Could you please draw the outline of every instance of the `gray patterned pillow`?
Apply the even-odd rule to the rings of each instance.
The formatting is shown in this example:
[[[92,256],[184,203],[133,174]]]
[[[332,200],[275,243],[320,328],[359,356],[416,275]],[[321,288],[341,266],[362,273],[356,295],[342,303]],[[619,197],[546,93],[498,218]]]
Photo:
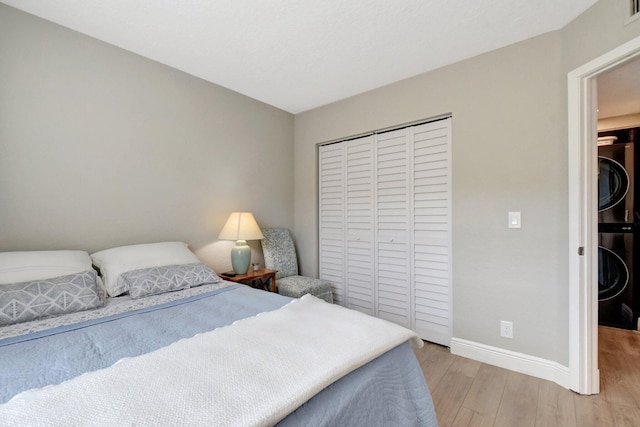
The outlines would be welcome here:
[[[0,325],[14,324],[56,315],[82,311],[99,307],[103,305],[97,291],[95,270],[88,270],[79,273],[47,279],[4,285],[0,285]]]
[[[136,298],[189,288],[208,283],[217,283],[221,281],[215,272],[203,263],[194,263],[177,265],[146,268],[127,272],[122,274],[118,280],[118,286],[123,285],[128,289],[131,297]]]

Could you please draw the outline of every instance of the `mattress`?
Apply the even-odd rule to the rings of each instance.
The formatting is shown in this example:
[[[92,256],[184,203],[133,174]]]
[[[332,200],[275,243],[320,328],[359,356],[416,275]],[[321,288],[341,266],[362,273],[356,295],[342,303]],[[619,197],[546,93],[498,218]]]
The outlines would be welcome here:
[[[149,354],[172,344],[262,313],[278,310],[290,302],[290,298],[225,282],[135,300],[126,297],[112,298],[104,308],[8,327],[0,328],[0,402],[5,402],[24,391],[65,382],[86,373],[108,368],[123,359]],[[280,421],[279,425],[407,425],[432,426],[437,424],[430,395],[420,367],[409,344],[404,343],[345,375],[319,392]],[[237,396],[249,409],[254,399],[268,399],[269,395],[255,396]],[[48,425],[43,417],[43,425]]]

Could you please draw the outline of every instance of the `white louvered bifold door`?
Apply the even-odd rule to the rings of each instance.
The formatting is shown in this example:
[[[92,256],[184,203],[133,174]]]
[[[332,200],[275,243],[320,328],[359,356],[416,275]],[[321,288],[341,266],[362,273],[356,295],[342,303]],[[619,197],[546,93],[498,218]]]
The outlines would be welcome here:
[[[423,339],[448,346],[452,335],[451,218],[451,118],[324,146],[319,149],[319,263],[320,277],[332,283],[335,301],[340,304],[412,328]]]
[[[346,275],[347,307],[369,314],[374,315],[374,289],[375,285],[374,268],[374,213],[373,209],[374,195],[373,144],[374,136],[369,136],[348,142],[345,147],[346,217]]]
[[[414,329],[422,339],[449,346],[452,333],[451,306],[451,187],[450,146],[451,118],[411,128],[413,132],[413,152],[411,157],[413,165],[413,177],[411,190],[413,194],[413,247]]]
[[[376,312],[379,317],[407,327],[411,327],[410,300],[410,224],[409,163],[407,157],[410,139],[408,129],[402,129],[376,135],[376,237],[377,291]]]
[[[334,144],[319,147],[319,274],[320,278],[331,282],[335,302],[342,305],[346,305],[346,292],[344,279],[345,263],[345,244],[344,240],[345,228],[345,210],[344,201],[345,197],[344,160],[345,144]]]

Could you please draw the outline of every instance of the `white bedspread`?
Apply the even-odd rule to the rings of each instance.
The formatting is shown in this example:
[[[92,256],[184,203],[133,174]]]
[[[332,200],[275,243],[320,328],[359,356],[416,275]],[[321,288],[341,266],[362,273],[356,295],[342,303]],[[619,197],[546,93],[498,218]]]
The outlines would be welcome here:
[[[415,347],[422,347],[422,341],[411,331],[400,326],[325,302],[307,294],[277,310],[239,321],[232,325],[177,342],[169,346],[141,356],[122,360],[109,368],[85,374],[61,384],[24,392],[0,407],[1,425],[57,426],[82,425],[138,425],[259,426],[275,424],[331,383],[405,341],[410,340]]]

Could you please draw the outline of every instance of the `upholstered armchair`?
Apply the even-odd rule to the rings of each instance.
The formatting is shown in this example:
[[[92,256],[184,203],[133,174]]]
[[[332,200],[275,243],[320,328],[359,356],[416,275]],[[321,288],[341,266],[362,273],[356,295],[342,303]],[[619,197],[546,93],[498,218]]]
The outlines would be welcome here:
[[[262,230],[264,237],[261,241],[262,245],[266,268],[278,270],[276,277],[277,288],[279,293],[286,296],[297,298],[309,293],[330,303],[334,302],[330,283],[324,280],[298,275],[298,269],[297,256],[292,237],[288,229],[280,228],[266,228]]]

